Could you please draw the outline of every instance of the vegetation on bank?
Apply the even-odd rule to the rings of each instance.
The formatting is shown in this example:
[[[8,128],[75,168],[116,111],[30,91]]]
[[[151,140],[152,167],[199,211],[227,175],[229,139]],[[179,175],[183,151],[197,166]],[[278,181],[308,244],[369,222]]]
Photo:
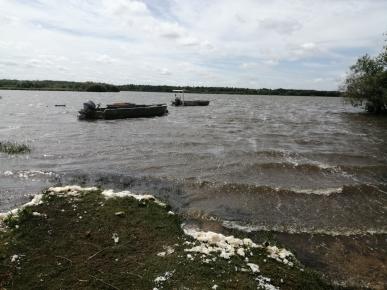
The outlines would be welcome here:
[[[222,240],[222,236],[213,233],[214,244],[206,244],[202,236],[195,238],[186,234],[181,227],[182,219],[153,199],[132,198],[123,193],[116,193],[114,198],[107,198],[101,190],[91,188],[76,190],[74,186],[49,191],[37,196],[26,206],[18,212],[14,211],[3,216],[7,229],[0,232],[0,289],[200,289],[278,289],[331,289],[335,287],[329,285],[313,272],[306,269],[283,251],[273,252],[269,258],[266,246],[254,247],[252,241],[248,239],[240,240],[229,236]],[[220,253],[211,250],[222,244],[226,249],[239,241],[244,243],[235,255],[227,256],[224,250]],[[210,253],[206,253],[202,250],[207,249]]]
[[[379,114],[382,113],[387,114],[387,44],[380,53],[380,54],[373,58],[367,54],[359,58],[355,64],[350,67],[350,71],[347,77],[343,88],[344,92],[344,97],[348,99],[354,106],[359,106],[364,107],[367,112]]]
[[[170,92],[175,89],[183,89],[190,93],[218,94],[229,94],[252,95],[270,95],[293,96],[323,96],[336,97],[340,96],[340,92],[336,91],[327,91],[309,90],[287,89],[269,89],[265,88],[257,89],[242,88],[226,87],[207,87],[199,86],[195,87],[187,86],[162,86],[140,85],[123,85],[118,87],[123,91],[137,91],[160,92]]]
[[[118,92],[120,91],[118,87],[114,85],[104,83],[88,82],[82,82],[60,81],[44,80],[40,81],[20,80],[12,80],[2,79],[0,82],[0,89],[19,90],[40,90],[77,91],[100,92]]]
[[[29,153],[31,150],[29,146],[25,144],[20,144],[15,142],[5,141],[0,141],[0,152],[6,153],[9,154],[16,154]]]
[[[143,85],[128,84],[115,86],[110,84],[87,82],[51,81],[34,81],[6,80],[0,80],[0,89],[31,90],[51,90],[74,91],[114,92],[123,91],[163,92],[171,92],[175,89],[183,89],[190,93],[219,94],[231,94],[254,95],[272,95],[295,96],[323,96],[336,97],[340,96],[340,92],[336,91],[301,90],[291,89],[269,89],[265,88],[259,89],[237,88],[231,87],[207,87],[199,86],[195,87],[191,86]]]

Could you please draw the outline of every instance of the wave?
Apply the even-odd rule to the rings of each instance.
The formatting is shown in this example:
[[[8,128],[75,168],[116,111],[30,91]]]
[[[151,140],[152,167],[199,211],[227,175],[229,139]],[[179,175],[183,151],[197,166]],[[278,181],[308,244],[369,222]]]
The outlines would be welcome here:
[[[367,165],[363,166],[349,165],[331,165],[324,163],[320,162],[308,163],[299,163],[294,161],[292,162],[282,162],[278,163],[274,162],[262,163],[250,163],[244,164],[242,168],[247,171],[263,171],[267,170],[286,171],[297,171],[305,173],[309,173],[346,174],[362,174],[367,173],[376,174],[387,174],[387,165]],[[237,167],[241,163],[232,163],[227,166]]]
[[[293,152],[278,150],[264,150],[262,151],[257,151],[253,153],[258,156],[276,157],[297,157],[299,154]]]
[[[346,160],[351,159],[349,160],[361,161],[366,162],[371,160],[376,161],[381,161],[380,159],[376,159],[376,157],[364,154],[356,154],[352,152],[344,152],[330,151],[326,152],[310,151],[306,151],[298,152],[285,150],[281,149],[277,150],[264,150],[255,151],[245,150],[240,149],[238,150],[232,150],[228,152],[231,156],[238,155],[236,156],[245,155],[251,157],[258,156],[269,157],[286,158],[290,158],[294,159],[307,160],[313,162],[312,160],[326,159],[335,161],[343,159]]]
[[[192,187],[197,190],[214,193],[225,194],[233,193],[234,194],[244,194],[244,193],[276,195],[313,195],[328,196],[342,194],[346,195],[363,194],[370,194],[374,193],[379,194],[381,193],[386,194],[387,186],[384,184],[350,184],[337,187],[315,188],[304,188],[292,187],[288,188],[284,187],[274,187],[266,185],[260,185],[237,183],[202,181],[191,181],[185,180],[185,186]]]
[[[0,177],[15,178],[23,180],[34,179],[51,180],[56,183],[77,182],[85,184],[97,183],[102,186],[107,185],[117,188],[140,187],[145,189],[160,190],[165,193],[171,188],[171,196],[178,188],[179,196],[181,196],[182,188],[190,189],[220,194],[225,193],[239,194],[244,193],[292,195],[316,195],[327,196],[339,194],[352,194],[356,192],[372,193],[373,192],[385,192],[380,189],[386,185],[383,180],[371,183],[357,182],[353,184],[336,184],[332,186],[320,186],[316,185],[302,186],[293,185],[276,187],[270,184],[262,184],[214,181],[198,179],[198,177],[176,178],[164,176],[155,177],[157,176],[123,174],[122,173],[100,172],[87,173],[82,171],[78,172],[58,173],[50,171],[38,170],[6,170],[0,173]],[[336,172],[337,168],[322,164],[303,164],[297,165],[289,164],[266,163],[262,164],[257,164],[247,165],[248,169],[254,168],[259,169],[263,168],[293,170],[311,170],[315,172]],[[374,174],[376,170],[382,170],[387,173],[387,166],[349,167],[344,168],[347,172],[351,170],[360,171],[370,171]],[[147,169],[157,169],[160,167],[150,167]],[[225,167],[229,166],[233,167],[232,164]],[[344,169],[341,173],[345,173]]]
[[[27,179],[43,177],[55,178],[60,176],[58,174],[50,171],[34,170],[23,170],[13,171],[7,170],[3,172],[2,173],[1,175],[9,177],[14,177],[22,179]]]
[[[286,162],[282,163],[267,163],[262,165],[263,168],[279,168],[292,169],[294,168],[305,171],[319,171],[323,170],[334,171],[338,168],[337,167],[322,163],[308,163],[298,164],[297,162],[293,162],[289,163],[290,162]],[[257,166],[260,167],[260,165]]]
[[[244,224],[240,222],[234,221],[223,221],[222,224],[225,228],[237,230],[250,233],[253,232],[273,232],[271,231],[292,234],[317,234],[335,236],[348,236],[371,235],[387,235],[387,229],[375,229],[371,228],[367,229],[353,229],[345,227],[333,229],[311,228],[298,228],[294,226],[287,226],[273,225],[269,226],[263,225],[258,225]]]
[[[21,128],[21,126],[19,125],[16,125],[12,126],[0,126],[0,131],[8,131],[17,130]]]
[[[323,195],[328,196],[332,194],[335,194],[342,193],[344,189],[344,187],[340,187],[336,188],[332,188],[314,189],[302,189],[292,188],[289,190],[295,193],[310,194]]]
[[[223,170],[235,171],[239,172],[242,171],[246,172],[247,176],[251,175],[251,172],[274,171],[292,171],[301,172],[306,174],[311,173],[341,173],[342,171],[339,166],[335,166],[320,162],[306,163],[301,163],[296,159],[290,159],[290,157],[287,161],[283,162],[245,162],[241,161],[225,163],[222,163],[221,166],[210,166],[205,169],[210,172],[214,170],[219,170],[220,167],[222,171]]]
[[[387,173],[387,165],[376,165],[356,166],[344,165],[340,165],[336,167],[342,171],[351,173],[362,172],[372,172],[377,173],[375,172],[383,173]]]

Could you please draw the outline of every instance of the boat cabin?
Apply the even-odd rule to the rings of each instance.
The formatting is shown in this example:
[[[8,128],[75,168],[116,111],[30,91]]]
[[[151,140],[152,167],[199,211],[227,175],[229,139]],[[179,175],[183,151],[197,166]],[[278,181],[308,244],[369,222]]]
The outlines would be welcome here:
[[[185,104],[184,103],[184,92],[186,91],[182,90],[175,90],[171,91],[174,93],[174,98],[175,96],[173,103],[174,104],[177,106]]]

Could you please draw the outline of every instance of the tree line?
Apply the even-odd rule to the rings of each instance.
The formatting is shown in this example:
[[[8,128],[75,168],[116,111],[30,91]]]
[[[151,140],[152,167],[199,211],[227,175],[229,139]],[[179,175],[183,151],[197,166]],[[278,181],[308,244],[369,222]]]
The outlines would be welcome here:
[[[303,90],[297,89],[285,89],[281,88],[277,89],[269,89],[265,88],[259,89],[255,89],[231,87],[215,87],[193,86],[179,86],[157,85],[138,85],[134,84],[120,85],[115,85],[103,83],[87,82],[58,81],[48,80],[37,81],[21,80],[12,80],[2,79],[0,82],[0,89],[33,90],[49,90],[72,91],[106,92],[132,91],[151,92],[170,92],[175,89],[180,89],[190,93],[217,94],[230,94],[253,95],[265,95],[310,96],[323,96],[336,97],[340,96],[340,92],[336,91]]]
[[[2,79],[0,82],[0,89],[29,90],[47,90],[70,91],[77,91],[100,92],[119,92],[120,90],[117,86],[109,84],[104,83],[92,82],[80,82],[64,81],[42,80],[40,81],[36,80],[32,81],[28,80],[14,80]]]
[[[229,94],[252,95],[271,95],[304,96],[325,96],[336,97],[340,96],[340,92],[336,91],[303,90],[299,89],[269,89],[265,88],[257,89],[242,88],[232,87],[215,87],[193,86],[179,86],[157,85],[140,85],[128,84],[130,85],[125,85],[117,86],[123,91],[137,91],[160,92],[170,92],[175,89],[184,90],[189,93],[218,94]]]

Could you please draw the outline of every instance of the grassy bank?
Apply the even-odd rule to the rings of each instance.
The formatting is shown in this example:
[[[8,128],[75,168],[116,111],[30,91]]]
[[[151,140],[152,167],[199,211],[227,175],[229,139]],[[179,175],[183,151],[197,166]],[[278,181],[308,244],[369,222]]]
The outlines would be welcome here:
[[[240,239],[207,232],[199,232],[192,229],[183,231],[181,218],[170,211],[168,207],[149,197],[130,196],[126,193],[115,193],[94,188],[84,189],[71,187],[48,190],[20,210],[0,215],[3,227],[0,233],[0,289],[196,289],[277,289],[333,289],[313,272],[306,269],[288,252],[269,245],[258,245],[248,239]]]
[[[29,153],[31,150],[29,146],[25,144],[20,144],[15,142],[5,141],[0,141],[0,152],[10,154],[16,154]]]

